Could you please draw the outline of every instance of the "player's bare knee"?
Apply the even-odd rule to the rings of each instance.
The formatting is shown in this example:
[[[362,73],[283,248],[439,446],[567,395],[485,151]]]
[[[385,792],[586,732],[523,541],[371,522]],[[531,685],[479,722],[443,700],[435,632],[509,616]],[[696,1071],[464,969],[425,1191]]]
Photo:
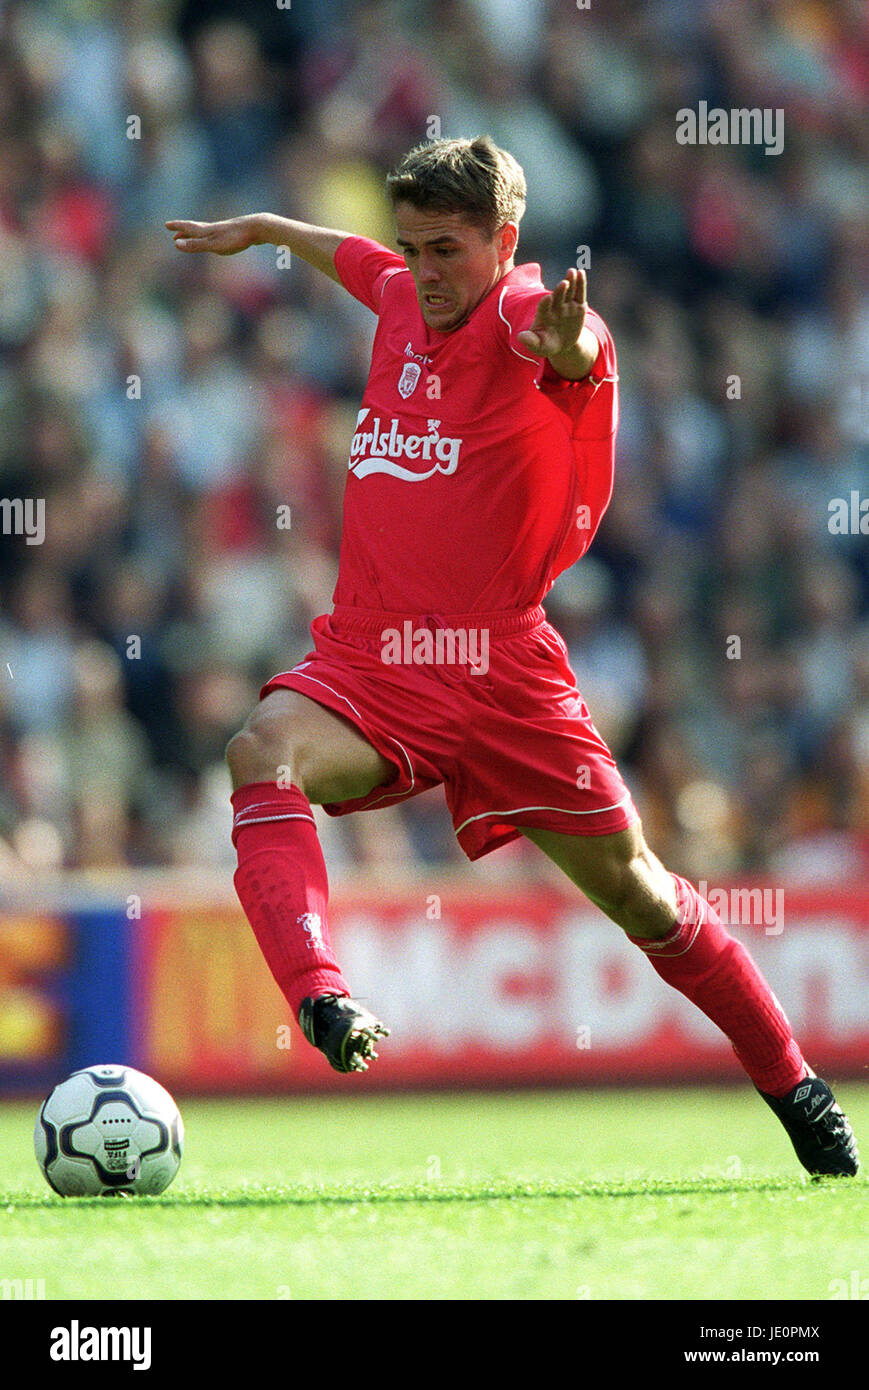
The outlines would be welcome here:
[[[296,785],[305,791],[301,772],[300,741],[296,738],[291,719],[279,717],[260,706],[255,709],[242,729],[230,740],[226,750],[226,758],[235,788],[259,781],[276,781],[285,786]]]
[[[342,777],[330,776],[324,768],[323,752],[312,732],[298,727],[292,721],[254,718],[228,742],[226,754],[234,788],[257,782],[276,782],[283,787],[296,786],[313,805],[342,800],[353,793],[344,790]]]
[[[271,745],[260,736],[256,730],[246,726],[231,738],[226,748],[226,758],[234,788],[260,781],[276,781],[280,775],[279,768],[280,761]]]
[[[613,838],[600,860],[580,885],[591,899],[619,926],[629,934],[654,939],[666,935],[674,924],[675,896],[671,878],[647,845],[640,829],[636,826],[630,834]]]
[[[249,765],[250,747],[250,740],[245,730],[239,730],[228,742],[225,752],[225,759],[231,775],[233,785],[236,789],[254,779],[248,777],[247,770]]]
[[[670,877],[644,843],[625,868],[620,880],[616,911],[609,915],[629,934],[649,939],[657,939],[667,935],[674,925],[675,895]]]

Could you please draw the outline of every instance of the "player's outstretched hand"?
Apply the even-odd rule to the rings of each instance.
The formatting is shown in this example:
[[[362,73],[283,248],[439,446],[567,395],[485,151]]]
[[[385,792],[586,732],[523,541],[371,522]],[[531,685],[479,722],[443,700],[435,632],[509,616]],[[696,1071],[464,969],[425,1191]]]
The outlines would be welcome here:
[[[166,221],[165,227],[174,233],[174,242],[177,249],[187,252],[209,251],[221,255],[232,255],[258,243],[256,213],[211,223],[181,220]]]
[[[587,307],[585,270],[571,268],[553,292],[542,297],[537,306],[535,318],[530,328],[519,333],[518,341],[531,352],[542,357],[553,357],[570,351],[576,345],[585,322]]]

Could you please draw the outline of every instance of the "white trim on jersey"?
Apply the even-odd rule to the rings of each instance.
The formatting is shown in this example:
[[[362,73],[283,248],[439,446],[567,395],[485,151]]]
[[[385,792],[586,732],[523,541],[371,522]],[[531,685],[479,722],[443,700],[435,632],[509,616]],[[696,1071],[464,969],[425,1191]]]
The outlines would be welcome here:
[[[606,382],[616,383],[620,380],[618,374],[599,377],[593,376],[594,364],[583,381],[590,381],[596,389]],[[541,364],[545,359],[541,357],[530,357],[516,349],[508,338],[508,344],[511,350],[519,357],[536,365]],[[505,286],[500,295],[498,305],[499,316],[512,334],[512,326],[502,311],[503,299],[509,286]],[[603,344],[595,333],[599,346],[598,357],[603,348]]]
[[[396,274],[405,272],[406,270],[409,274],[408,266],[398,266],[384,272],[381,288],[381,297],[383,289],[388,281]]]
[[[527,806],[499,811],[489,811],[470,817],[455,830],[456,836],[468,825],[478,820],[493,816],[509,817],[521,813],[535,811],[553,811],[563,814],[583,815],[600,814],[616,809],[630,800],[630,792],[620,801],[610,806],[584,811],[575,811],[560,807],[548,806]]]
[[[262,817],[249,818],[235,821],[233,829],[237,830],[255,824],[279,821],[283,821],[292,819],[303,820],[311,824],[316,826],[315,820],[311,817],[302,814],[290,813],[278,815]]]
[[[274,805],[274,797],[269,800],[259,803],[255,803],[248,807],[245,807],[243,811],[238,813],[240,815],[244,815],[251,811],[261,809],[267,806]],[[289,790],[289,788],[278,788],[278,790]]]
[[[673,959],[677,958],[688,951],[694,943],[703,923],[698,921],[689,941],[682,950],[661,957],[661,959]],[[644,944],[641,949],[647,954],[652,954],[654,948],[658,947],[658,942]]]
[[[706,922],[706,912],[705,899],[700,899],[701,906],[699,916],[689,940],[682,950],[661,958],[677,958],[688,951],[693,944],[701,928]],[[658,940],[649,940],[640,948],[647,954],[666,949],[670,938],[677,937],[681,928],[681,924],[677,924],[677,928],[665,938]]]
[[[407,271],[409,267],[405,266],[397,266],[384,272],[380,287],[380,299],[378,307],[375,311],[379,318],[382,307],[383,294],[387,284],[395,275]]]
[[[541,366],[544,360],[542,357],[531,357],[515,348],[510,340],[513,328],[503,312],[502,305],[509,286],[505,286],[502,290],[498,302],[498,310],[499,316],[508,328],[508,344],[510,348],[516,355],[525,360],[530,362],[536,366]]]

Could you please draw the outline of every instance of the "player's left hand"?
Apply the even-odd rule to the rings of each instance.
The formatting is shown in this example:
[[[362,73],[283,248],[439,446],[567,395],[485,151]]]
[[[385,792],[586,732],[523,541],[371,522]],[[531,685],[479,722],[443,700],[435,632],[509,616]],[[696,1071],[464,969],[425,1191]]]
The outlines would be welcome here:
[[[534,320],[530,328],[521,332],[517,336],[519,342],[535,355],[548,358],[560,356],[575,348],[584,325],[587,311],[586,290],[587,284],[585,270],[571,268],[553,292],[542,297],[538,304]]]

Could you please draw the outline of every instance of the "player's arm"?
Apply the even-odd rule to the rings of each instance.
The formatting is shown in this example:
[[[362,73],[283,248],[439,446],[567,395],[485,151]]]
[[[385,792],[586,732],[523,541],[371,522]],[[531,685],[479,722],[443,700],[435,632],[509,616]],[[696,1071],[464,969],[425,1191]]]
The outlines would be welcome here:
[[[533,354],[547,359],[556,373],[567,380],[583,380],[592,369],[601,348],[597,338],[585,322],[587,308],[585,271],[571,268],[555,290],[540,299],[532,326],[517,335],[518,341]]]
[[[211,223],[182,220],[166,221],[165,226],[174,233],[175,247],[184,252],[208,251],[222,255],[235,254],[253,245],[271,244],[288,247],[292,255],[298,256],[340,284],[334,260],[336,250],[350,234],[283,218],[271,213],[255,213]]]

